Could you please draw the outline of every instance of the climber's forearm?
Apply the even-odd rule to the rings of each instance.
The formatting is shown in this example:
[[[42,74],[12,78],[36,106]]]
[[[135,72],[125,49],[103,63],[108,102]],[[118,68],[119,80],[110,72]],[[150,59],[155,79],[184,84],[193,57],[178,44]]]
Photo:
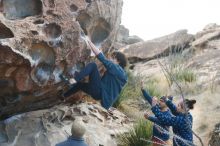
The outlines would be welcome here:
[[[101,53],[101,50],[96,47],[88,38],[87,41],[88,39],[88,43],[91,49],[96,56],[100,53]]]

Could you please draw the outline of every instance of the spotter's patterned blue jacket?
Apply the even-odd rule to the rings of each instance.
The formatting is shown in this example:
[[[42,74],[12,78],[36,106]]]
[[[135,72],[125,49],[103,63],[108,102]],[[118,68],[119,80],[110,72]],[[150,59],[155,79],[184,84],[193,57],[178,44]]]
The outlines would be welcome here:
[[[153,127],[153,137],[159,138],[160,139],[164,141],[166,141],[169,140],[169,134],[166,133],[166,131],[169,131],[170,128],[169,128],[170,127],[164,124],[158,120],[158,118],[157,117],[151,116],[147,119],[155,123]],[[144,97],[146,99],[150,105],[152,105],[152,97],[144,89],[142,89],[142,93]],[[170,110],[167,110],[168,111],[162,112],[164,115],[169,116],[171,115],[171,113]],[[160,127],[162,127],[163,129],[165,129],[163,130]],[[166,130],[165,132],[164,130]],[[158,125],[158,126],[157,126]]]
[[[179,139],[175,137],[173,139],[173,145],[176,146],[194,146],[193,142],[192,125],[193,118],[191,114],[189,113],[185,114],[179,113],[178,114],[176,106],[169,100],[167,101],[166,102],[167,106],[169,107],[173,115],[169,115],[169,116],[163,114],[160,110],[158,105],[152,107],[152,111],[158,119],[160,121],[164,124],[168,125],[173,127],[173,130],[174,134],[184,139],[184,141]]]

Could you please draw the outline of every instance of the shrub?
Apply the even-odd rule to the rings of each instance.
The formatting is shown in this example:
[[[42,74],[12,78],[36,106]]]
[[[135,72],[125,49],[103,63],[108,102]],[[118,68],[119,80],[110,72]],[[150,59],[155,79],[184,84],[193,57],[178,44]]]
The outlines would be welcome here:
[[[186,66],[188,65],[184,63],[186,59],[182,54],[181,54],[175,53],[177,54],[172,54],[169,56],[167,61],[163,67],[164,68],[166,68],[162,71],[164,71],[164,75],[165,75],[170,86],[173,84],[174,80],[176,80],[178,82],[192,82],[196,81],[196,75],[191,69]]]
[[[140,77],[138,76],[134,76],[129,70],[128,72],[128,81],[127,83],[119,95],[118,99],[117,100],[114,104],[113,107],[117,107],[115,108],[119,107],[122,102],[129,98],[136,98],[141,96],[140,83]]]
[[[147,142],[141,139],[149,140],[151,139],[152,133],[152,124],[148,121],[141,119],[143,120],[139,120],[128,133],[125,133],[118,135],[117,139],[118,141],[118,145],[121,146],[149,146],[152,144],[149,142]]]
[[[194,72],[192,70],[188,69],[182,69],[174,73],[174,77],[177,81],[188,82],[192,82],[196,81],[196,76]]]

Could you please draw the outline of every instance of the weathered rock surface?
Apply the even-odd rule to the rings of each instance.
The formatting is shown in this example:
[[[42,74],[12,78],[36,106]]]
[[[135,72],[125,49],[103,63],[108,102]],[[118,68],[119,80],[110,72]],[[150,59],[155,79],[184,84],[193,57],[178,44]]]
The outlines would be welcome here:
[[[147,41],[137,43],[130,45],[125,46],[122,50],[128,57],[133,63],[133,59],[140,60],[148,60],[153,59],[158,56],[164,54],[169,54],[170,51],[179,51],[179,49],[183,49],[188,47],[190,42],[192,42],[194,38],[193,35],[188,34],[187,31],[188,30],[182,30],[178,31],[169,35],[159,38]]]
[[[130,36],[129,34],[129,30],[122,25],[120,25],[117,35],[115,44],[114,45],[115,48],[119,49],[127,45],[134,44],[134,43],[143,42],[143,41],[140,37],[133,35],[135,36]]]
[[[208,24],[202,31],[198,32],[195,36],[195,41],[191,44],[194,46],[198,48],[202,48],[211,46],[215,46],[216,40],[218,44],[216,45],[219,45],[220,31],[220,26],[219,26],[216,24]]]
[[[94,104],[81,103],[81,104],[69,106],[62,106],[62,105],[54,107],[48,110],[42,110],[26,113],[19,115],[14,116],[1,122],[0,123],[0,145],[3,146],[53,146],[57,143],[65,140],[71,133],[71,127],[73,120],[81,118],[85,124],[86,128],[86,133],[84,137],[89,146],[96,146],[100,145],[109,146],[117,146],[115,136],[122,132],[126,132],[131,125],[128,118],[123,114],[116,110],[111,113],[108,112],[98,105]]]
[[[203,50],[203,53],[199,53],[194,56],[191,60],[189,64],[189,67],[193,69],[191,70],[194,70],[197,76],[197,82],[200,86],[205,88],[209,88],[210,85],[220,85],[220,74],[219,69],[220,71],[220,66],[218,62],[220,61],[220,49],[209,49],[207,50]]]
[[[135,35],[131,36],[129,36],[125,42],[127,44],[134,44],[140,42],[144,42],[142,41],[144,40],[139,37]]]
[[[117,36],[116,41],[118,42],[122,42],[123,43],[126,39],[127,38],[129,37],[129,31],[125,26],[121,25],[120,25]]]
[[[139,38],[141,37],[135,36],[137,35],[131,36],[129,35],[129,31],[125,26],[121,25],[120,25],[119,29],[117,31],[117,35],[115,36],[114,43],[111,45],[110,50],[113,48],[114,49],[119,50],[124,47],[131,44],[134,44],[139,42],[143,42],[143,39]]]
[[[90,52],[81,36],[81,28],[91,39],[93,43],[99,47],[103,46],[103,51],[107,51],[111,45],[116,35],[116,31],[119,27],[121,19],[122,5],[122,0],[93,1],[85,0],[42,0],[1,0],[0,3],[0,88],[0,119],[3,119],[11,115],[41,108],[49,107],[58,103],[57,94],[58,89],[63,88],[63,84],[58,77],[60,73],[65,73],[71,75],[71,71],[74,65],[81,62],[87,63],[90,59]]]

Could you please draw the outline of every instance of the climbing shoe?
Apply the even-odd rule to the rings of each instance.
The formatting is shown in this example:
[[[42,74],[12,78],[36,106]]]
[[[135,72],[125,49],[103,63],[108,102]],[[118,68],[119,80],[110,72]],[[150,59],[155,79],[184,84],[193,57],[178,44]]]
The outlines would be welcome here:
[[[69,84],[69,80],[65,75],[61,74],[59,76],[61,80],[67,84]]]

